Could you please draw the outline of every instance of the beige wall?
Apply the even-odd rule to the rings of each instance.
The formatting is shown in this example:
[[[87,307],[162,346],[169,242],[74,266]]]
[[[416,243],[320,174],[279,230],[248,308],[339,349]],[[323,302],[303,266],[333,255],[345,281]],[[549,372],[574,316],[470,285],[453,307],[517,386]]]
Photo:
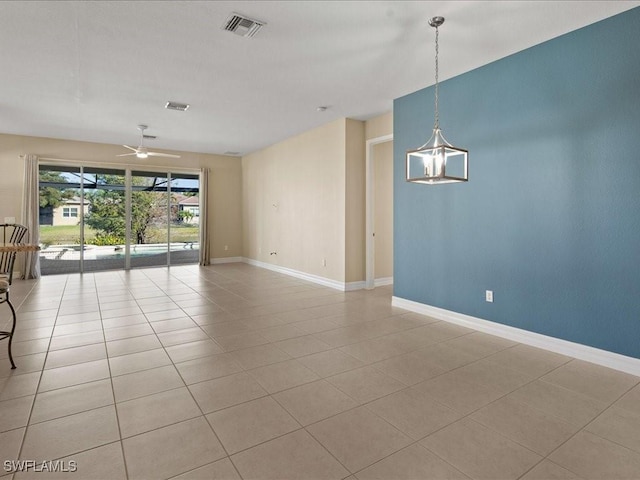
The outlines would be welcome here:
[[[374,229],[375,233],[374,242],[375,259],[374,264],[374,275],[376,279],[392,277],[393,273],[393,141],[381,143],[373,146],[374,194]]]
[[[144,165],[172,169],[209,167],[211,171],[209,208],[212,233],[211,249],[213,258],[242,256],[341,282],[356,282],[365,279],[365,140],[392,133],[392,111],[365,122],[342,118],[239,159],[234,157],[183,152],[178,164],[174,159],[154,158],[143,161]],[[44,157],[91,163],[141,166],[129,157],[116,157],[123,151],[121,146],[33,137],[0,134],[0,170],[11,173],[0,176],[0,220],[10,215],[20,221],[23,178],[23,165],[19,155],[29,153]],[[388,259],[379,265],[389,265]]]
[[[391,111],[366,121],[365,126],[365,136],[366,140],[393,134],[393,112]]]
[[[392,114],[388,113],[366,122],[342,118],[244,157],[243,162],[243,228],[245,257],[344,283],[365,281],[365,176],[366,172],[365,153],[367,135],[380,136],[392,133]]]
[[[244,257],[341,282],[345,280],[345,181],[346,119],[339,119],[327,124],[246,156],[242,158]]]
[[[182,156],[179,160],[167,158],[150,158],[146,160],[137,160],[133,157],[116,157],[123,152],[122,146],[35,137],[0,134],[0,220],[7,216],[15,217],[20,223],[24,180],[23,162],[19,155],[28,153],[42,157],[102,164],[132,165],[136,168],[151,166],[172,169],[194,169],[208,166],[210,170],[210,193],[208,205],[211,228],[211,258],[242,256],[241,192],[242,186],[242,169],[240,159],[234,157],[186,152],[175,152]],[[226,244],[229,250],[223,249]]]
[[[347,119],[346,124],[346,146],[345,150],[346,156],[346,188],[345,192],[346,200],[345,222],[346,226],[346,282],[364,281],[365,277],[365,259],[366,255],[365,240],[365,208],[366,204],[365,161],[365,122]]]

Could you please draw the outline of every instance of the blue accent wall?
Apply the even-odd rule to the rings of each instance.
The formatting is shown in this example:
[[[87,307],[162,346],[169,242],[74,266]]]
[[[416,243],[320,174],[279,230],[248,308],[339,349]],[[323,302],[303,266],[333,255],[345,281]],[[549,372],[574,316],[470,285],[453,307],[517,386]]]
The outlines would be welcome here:
[[[625,355],[640,358],[640,8],[635,8],[440,83],[440,123],[447,141],[470,152],[468,183],[428,186],[404,181],[405,151],[422,145],[430,136],[433,123],[433,86],[394,101],[394,296]],[[485,302],[485,290],[494,290],[494,303]],[[441,58],[441,63],[456,59]]]

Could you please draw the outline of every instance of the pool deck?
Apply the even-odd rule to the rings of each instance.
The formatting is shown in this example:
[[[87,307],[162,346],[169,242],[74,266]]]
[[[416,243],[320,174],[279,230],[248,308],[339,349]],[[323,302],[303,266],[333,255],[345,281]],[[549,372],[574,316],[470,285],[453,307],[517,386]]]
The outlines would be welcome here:
[[[46,275],[79,273],[79,252],[76,252],[75,258],[54,257],[40,256],[41,274]],[[116,270],[125,268],[124,256],[117,258],[91,258],[85,257],[84,264],[84,272],[90,272],[109,270]],[[167,266],[167,256],[166,252],[149,255],[135,256],[131,256],[131,268],[145,267],[162,266]],[[199,262],[199,248],[187,249],[171,250],[171,265],[193,264]]]

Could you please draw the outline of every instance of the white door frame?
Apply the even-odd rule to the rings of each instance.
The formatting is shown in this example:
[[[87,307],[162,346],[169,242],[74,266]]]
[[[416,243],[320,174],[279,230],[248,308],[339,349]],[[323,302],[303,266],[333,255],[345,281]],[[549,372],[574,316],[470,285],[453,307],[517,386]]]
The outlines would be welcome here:
[[[374,163],[374,146],[383,143],[388,142],[393,140],[393,134],[389,134],[382,136],[373,138],[366,141],[366,204],[365,208],[366,222],[366,270],[365,289],[373,289],[375,286],[374,269],[375,259],[374,230]]]

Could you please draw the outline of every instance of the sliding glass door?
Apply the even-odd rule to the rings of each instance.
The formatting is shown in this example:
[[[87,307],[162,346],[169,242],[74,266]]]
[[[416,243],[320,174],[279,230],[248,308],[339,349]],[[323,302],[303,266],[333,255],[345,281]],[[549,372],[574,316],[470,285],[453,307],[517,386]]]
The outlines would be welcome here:
[[[195,174],[182,174],[172,173],[170,178],[171,206],[169,235],[170,251],[170,265],[199,263],[199,255],[200,215],[199,176]]]
[[[170,193],[169,188],[168,176],[151,172],[133,171],[131,179],[131,262],[131,267],[160,266],[169,264],[169,249],[168,236],[170,219],[169,200]]]
[[[195,174],[112,169],[93,167],[71,167],[52,165],[40,165],[40,208],[41,268],[42,274],[68,273],[197,263],[199,250],[199,176]]]
[[[40,166],[39,179],[39,220],[40,228],[39,235],[41,244],[40,261],[42,274],[57,273],[75,273],[80,272],[81,264],[82,229],[81,225],[82,213],[85,204],[82,198],[81,167],[46,166]]]
[[[87,206],[82,218],[84,247],[82,258],[82,272],[118,269],[125,268],[126,229],[125,216],[126,209],[125,186],[126,174],[124,170],[104,169],[84,167],[82,176],[84,199]]]

